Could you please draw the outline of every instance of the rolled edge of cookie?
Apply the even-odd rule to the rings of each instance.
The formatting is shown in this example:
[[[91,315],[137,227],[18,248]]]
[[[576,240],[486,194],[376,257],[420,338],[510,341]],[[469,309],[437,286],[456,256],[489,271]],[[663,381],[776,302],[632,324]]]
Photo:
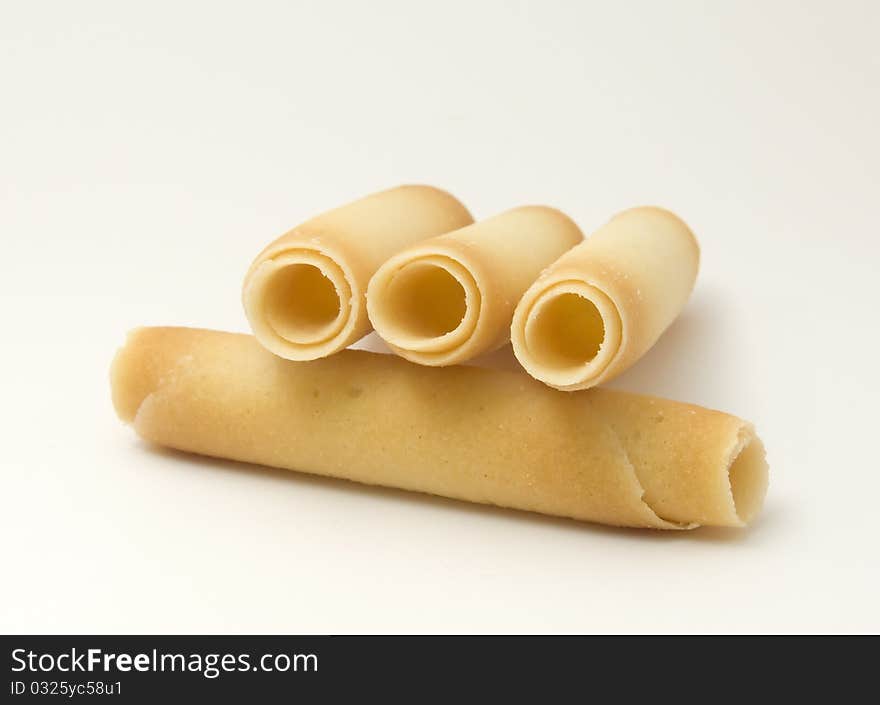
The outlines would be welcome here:
[[[410,364],[394,356],[351,350],[319,361],[300,363],[281,360],[262,349],[251,336],[184,328],[144,328],[133,331],[113,362],[110,379],[116,413],[148,441],[185,451],[530,511],[619,526],[682,530],[702,525],[744,527],[759,513],[767,489],[768,469],[763,446],[752,425],[734,416],[688,404],[600,388],[572,394],[555,391],[518,372],[457,366],[439,369]]]
[[[311,360],[330,355],[346,347],[371,331],[365,306],[366,287],[376,268],[395,251],[416,241],[462,227],[473,221],[467,209],[450,194],[430,186],[402,186],[371,195],[317,216],[280,237],[263,250],[250,267],[243,284],[242,301],[253,332],[262,345],[280,357],[292,360]]]
[[[362,306],[357,281],[349,265],[346,254],[329,243],[313,243],[309,246],[290,247],[264,259],[249,273],[243,292],[243,303],[252,331],[264,347],[283,358],[294,360],[312,360],[332,354],[362,337],[360,310]]]
[[[548,385],[564,391],[585,389],[613,379],[646,353],[682,310],[694,285],[699,267],[699,248],[693,233],[683,221],[669,211],[654,207],[639,207],[622,212],[547,268],[525,293],[516,308],[511,325],[511,339],[516,357],[528,373]]]
[[[581,231],[569,217],[555,209],[544,206],[527,206],[513,209],[455,231],[420,242],[394,255],[377,270],[370,282],[367,294],[368,314],[375,330],[396,354],[421,365],[442,366],[461,363],[508,343],[510,323],[516,303],[541,270],[584,239]]]

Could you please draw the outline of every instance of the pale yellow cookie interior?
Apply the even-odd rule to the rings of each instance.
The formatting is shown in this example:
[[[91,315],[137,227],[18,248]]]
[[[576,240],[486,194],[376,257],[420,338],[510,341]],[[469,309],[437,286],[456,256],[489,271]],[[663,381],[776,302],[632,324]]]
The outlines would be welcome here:
[[[530,307],[521,304],[525,312],[525,321],[521,328],[524,337],[516,342],[528,349],[528,355],[521,356],[521,362],[531,374],[558,388],[578,386],[582,380],[599,374],[613,361],[620,348],[621,336],[620,318],[615,304],[599,289],[579,281],[562,281],[538,293],[530,302]]]
[[[275,270],[273,275],[267,278],[264,306],[266,319],[279,336],[289,341],[297,343],[319,342],[328,338],[338,329],[342,310],[339,293],[333,282],[316,265],[295,261],[290,264],[280,264]]]
[[[406,262],[399,268],[387,267],[373,278],[385,287],[386,306],[373,308],[373,323],[387,342],[398,347],[427,354],[442,353],[461,343],[473,331],[479,316],[481,293],[470,271],[457,260],[445,253],[437,253],[423,256]]]
[[[728,476],[736,513],[744,525],[751,523],[761,509],[767,491],[768,481],[768,468],[765,449],[761,440],[750,434],[741,444],[734,454],[728,470]]]

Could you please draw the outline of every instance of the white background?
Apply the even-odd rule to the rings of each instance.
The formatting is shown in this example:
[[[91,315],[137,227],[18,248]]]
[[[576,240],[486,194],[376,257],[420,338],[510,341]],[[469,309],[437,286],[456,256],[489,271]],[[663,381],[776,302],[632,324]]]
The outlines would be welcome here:
[[[0,12],[0,267],[2,478],[0,632],[530,632],[879,631],[880,623],[878,408],[878,284],[880,185],[880,4],[873,2],[372,2],[360,3],[5,2]],[[752,530],[665,534],[611,529],[195,457],[148,447],[113,416],[107,366],[129,327],[172,323],[246,331],[238,293],[244,270],[264,243],[317,212],[381,188],[419,181],[451,190],[480,218],[528,202],[565,209],[589,232],[621,208],[652,202],[675,210],[691,224],[703,246],[703,267],[690,305],[652,352],[614,385],[723,409],[754,421],[768,446],[772,484],[765,511]]]

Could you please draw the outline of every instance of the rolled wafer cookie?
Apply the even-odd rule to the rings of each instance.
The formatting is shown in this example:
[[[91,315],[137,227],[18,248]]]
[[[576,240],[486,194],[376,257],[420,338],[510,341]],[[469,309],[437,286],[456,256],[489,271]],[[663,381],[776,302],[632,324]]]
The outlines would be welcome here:
[[[525,293],[517,305],[511,325],[511,339],[515,356],[530,375],[555,388],[568,391],[588,388],[610,380],[625,370],[646,353],[682,310],[695,283],[699,264],[699,246],[688,226],[671,212],[656,207],[638,207],[618,214],[578,246],[568,251],[542,273]]]
[[[249,269],[243,283],[242,298],[245,311],[255,336],[267,349],[284,358],[294,360],[310,360],[336,353],[371,331],[365,305],[366,286],[377,268],[393,253],[415,242],[474,222],[468,210],[450,194],[429,186],[410,185],[398,187],[370,195],[315,217],[286,233],[268,245],[257,257]]]
[[[251,336],[186,328],[144,328],[133,331],[113,362],[111,377],[113,401],[118,414],[148,441],[185,451],[577,519],[622,526],[679,529],[701,525],[744,526],[762,507],[768,473],[763,447],[750,424],[730,415],[682,403],[608,390],[567,393],[557,392],[521,373],[462,366],[435,368],[413,365],[397,357],[353,350],[312,362],[289,362],[269,354]]]
[[[373,327],[395,353],[413,362],[425,365],[440,366],[460,363],[506,344],[509,340],[511,320],[516,303],[541,270],[583,239],[581,231],[573,221],[558,210],[542,206],[527,206],[513,209],[455,231],[421,241],[394,255],[377,270],[370,282],[367,294],[367,308]]]

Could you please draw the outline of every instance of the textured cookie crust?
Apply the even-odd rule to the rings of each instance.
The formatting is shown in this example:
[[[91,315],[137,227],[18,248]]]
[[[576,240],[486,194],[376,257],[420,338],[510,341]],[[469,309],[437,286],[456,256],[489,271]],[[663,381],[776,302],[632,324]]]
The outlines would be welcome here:
[[[414,365],[395,356],[352,350],[312,362],[290,362],[269,354],[252,336],[185,328],[144,328],[133,331],[113,362],[111,377],[113,401],[119,415],[147,440],[181,450],[489,504],[621,526],[679,529],[700,525],[743,526],[759,511],[767,486],[767,467],[762,446],[751,425],[727,414],[677,402],[607,390],[566,393],[555,391],[521,373],[462,366],[436,368]]]

